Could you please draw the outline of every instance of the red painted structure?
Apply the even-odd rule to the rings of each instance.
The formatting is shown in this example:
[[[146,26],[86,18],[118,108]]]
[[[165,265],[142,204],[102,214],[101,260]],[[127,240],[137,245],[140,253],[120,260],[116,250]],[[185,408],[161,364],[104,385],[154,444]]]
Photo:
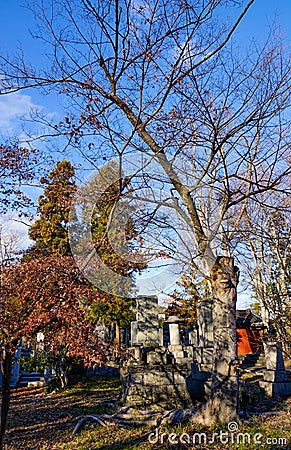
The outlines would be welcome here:
[[[263,331],[264,327],[259,317],[254,315],[249,309],[247,310],[238,310],[236,314],[237,347],[238,354],[258,354],[263,352]]]

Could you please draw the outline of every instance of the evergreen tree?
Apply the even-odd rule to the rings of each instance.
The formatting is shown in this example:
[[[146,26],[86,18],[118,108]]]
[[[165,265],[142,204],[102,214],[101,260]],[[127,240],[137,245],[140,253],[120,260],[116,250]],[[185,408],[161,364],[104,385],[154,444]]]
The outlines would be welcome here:
[[[133,276],[134,272],[142,268],[143,264],[134,263],[124,258],[112,248],[108,234],[110,228],[111,214],[120,197],[122,192],[128,188],[128,180],[118,180],[118,167],[114,163],[110,163],[99,171],[98,175],[82,189],[78,189],[79,202],[82,207],[82,213],[89,225],[95,249],[104,264],[115,273],[110,279],[106,278],[105,282],[111,288],[107,291],[116,292],[116,296],[99,291],[103,302],[97,301],[88,306],[90,320],[97,323],[100,319],[106,325],[114,324],[116,331],[116,343],[120,342],[119,333],[120,328],[128,325],[133,318],[132,311],[133,300],[118,296],[118,286],[121,274],[127,280],[125,288],[131,293],[134,288]],[[57,163],[56,168],[51,171],[47,178],[43,178],[41,182],[46,185],[44,192],[39,199],[38,206],[40,217],[29,230],[29,237],[36,242],[27,254],[26,259],[49,255],[64,256],[71,256],[68,229],[71,225],[69,217],[73,198],[77,191],[77,187],[74,178],[75,172],[73,167],[69,161],[62,161]],[[125,238],[121,248],[123,252],[129,251],[136,234],[132,221],[128,220],[126,225]],[[87,207],[86,199],[91,196],[95,199],[97,189],[101,196],[97,195],[95,208],[91,217]],[[124,234],[117,228],[113,227],[115,235],[114,240],[119,242],[123,241]],[[76,223],[77,234],[82,235],[82,229],[78,231],[78,224]],[[88,244],[80,239],[80,247]],[[98,289],[91,286],[92,292]]]
[[[29,236],[35,243],[33,250],[39,253],[48,253],[63,255],[69,255],[70,251],[68,233],[68,228],[69,214],[73,196],[77,189],[74,178],[75,172],[73,167],[69,161],[65,160],[57,163],[56,168],[51,171],[47,178],[42,178],[41,183],[46,185],[43,195],[40,196],[38,204],[38,210],[40,214],[39,218],[29,230]]]
[[[97,175],[81,190],[79,202],[83,201],[83,216],[90,227],[94,246],[99,257],[106,266],[112,270],[112,276],[108,277],[100,270],[98,274],[99,281],[103,278],[100,284],[107,287],[107,291],[114,295],[107,295],[105,301],[101,303],[95,303],[90,307],[91,319],[97,322],[101,320],[104,325],[115,325],[116,343],[120,344],[120,329],[128,326],[133,318],[132,308],[134,302],[132,298],[126,298],[119,295],[120,291],[130,294],[134,293],[134,273],[144,268],[146,264],[137,261],[133,262],[127,255],[135,244],[138,246],[137,231],[130,216],[131,208],[129,201],[123,200],[123,208],[115,217],[117,203],[130,189],[129,181],[120,174],[118,165],[111,161],[100,169]],[[86,199],[92,197],[95,207],[93,212],[86,207]],[[123,210],[126,215],[124,223],[125,229],[121,226]],[[79,242],[86,247],[87,242]],[[118,250],[112,247],[117,244]]]

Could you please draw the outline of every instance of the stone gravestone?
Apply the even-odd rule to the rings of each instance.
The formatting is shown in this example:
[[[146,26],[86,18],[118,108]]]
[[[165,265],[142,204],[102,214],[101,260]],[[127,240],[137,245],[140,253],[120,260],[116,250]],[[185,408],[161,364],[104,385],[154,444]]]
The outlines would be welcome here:
[[[193,352],[189,353],[189,347],[185,348],[185,347],[181,342],[181,337],[180,333],[179,324],[182,320],[175,316],[170,316],[166,321],[167,324],[168,322],[169,328],[170,342],[168,348],[169,352],[174,356],[176,363],[187,363],[188,358],[188,354],[193,357]]]
[[[266,370],[264,370],[264,380],[260,381],[260,385],[265,391],[267,395],[274,397],[291,395],[291,381],[285,368],[283,356],[282,351],[282,347],[281,343],[270,342],[268,343],[264,343],[264,349],[266,361]]]
[[[158,410],[188,408],[193,406],[191,400],[187,386],[187,379],[191,374],[192,357],[187,357],[181,344],[178,326],[176,319],[170,323],[170,345],[167,349],[163,344],[163,330],[164,308],[159,307],[157,297],[137,297],[136,320],[131,325],[131,358],[121,367],[122,389],[121,400],[123,404],[139,409],[152,410]]]
[[[198,346],[196,350],[197,363],[201,372],[212,372],[213,348],[213,321],[212,314],[213,302],[209,300],[204,300],[199,302],[198,307],[198,324],[199,328],[198,335]]]
[[[12,369],[11,380],[11,387],[15,387],[18,381],[19,381],[20,373],[20,364],[21,350],[21,346],[18,346],[15,355]]]
[[[133,346],[141,344],[145,346],[151,346],[155,347],[160,345],[160,333],[159,316],[158,318],[159,312],[164,312],[158,305],[158,301],[157,297],[138,297],[136,301],[137,302],[136,307],[136,321],[131,322],[131,345]]]
[[[189,341],[192,343],[194,351],[194,356],[195,364],[193,364],[191,381],[193,396],[199,400],[204,400],[208,398],[211,390],[211,384],[213,361],[213,352],[214,348],[213,339],[213,323],[212,312],[213,304],[212,300],[204,300],[199,302],[198,307],[198,330],[194,330],[189,333]]]

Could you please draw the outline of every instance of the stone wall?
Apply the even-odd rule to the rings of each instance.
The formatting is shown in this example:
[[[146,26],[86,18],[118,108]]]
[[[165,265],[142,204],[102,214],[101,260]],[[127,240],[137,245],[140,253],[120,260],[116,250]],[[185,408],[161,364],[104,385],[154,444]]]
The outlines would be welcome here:
[[[181,409],[193,407],[187,387],[186,379],[190,374],[188,366],[180,367],[173,365],[139,365],[128,367],[121,370],[123,385],[121,400],[123,404],[133,406],[140,409],[157,411],[167,409]]]

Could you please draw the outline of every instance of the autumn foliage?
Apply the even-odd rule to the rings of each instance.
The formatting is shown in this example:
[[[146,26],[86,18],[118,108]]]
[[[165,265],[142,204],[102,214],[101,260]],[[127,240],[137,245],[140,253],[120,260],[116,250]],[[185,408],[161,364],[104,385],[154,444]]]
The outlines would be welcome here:
[[[182,325],[185,327],[189,327],[198,321],[198,306],[200,301],[207,300],[210,296],[210,290],[207,281],[198,277],[196,273],[193,272],[189,274],[182,274],[181,279],[177,284],[177,288],[173,293],[169,295],[171,299],[168,308],[168,315],[175,315],[182,319]]]
[[[23,206],[30,202],[29,198],[22,191],[21,186],[25,183],[31,182],[33,180],[34,176],[36,160],[35,151],[15,144],[16,145],[0,145],[0,213],[6,212],[10,208],[19,210],[22,209],[22,213],[25,213]]]
[[[92,324],[86,318],[88,305],[95,301],[104,301],[100,294],[91,289],[88,284],[75,265],[72,257],[51,255],[37,259],[32,259],[18,264],[5,270],[2,276],[3,285],[1,295],[2,301],[0,305],[2,319],[1,336],[7,350],[13,351],[16,344],[23,337],[34,338],[37,332],[43,331],[45,335],[45,344],[48,350],[56,353],[62,348],[66,348],[67,356],[73,355],[82,357],[88,363],[105,359],[104,347],[96,338]]]

